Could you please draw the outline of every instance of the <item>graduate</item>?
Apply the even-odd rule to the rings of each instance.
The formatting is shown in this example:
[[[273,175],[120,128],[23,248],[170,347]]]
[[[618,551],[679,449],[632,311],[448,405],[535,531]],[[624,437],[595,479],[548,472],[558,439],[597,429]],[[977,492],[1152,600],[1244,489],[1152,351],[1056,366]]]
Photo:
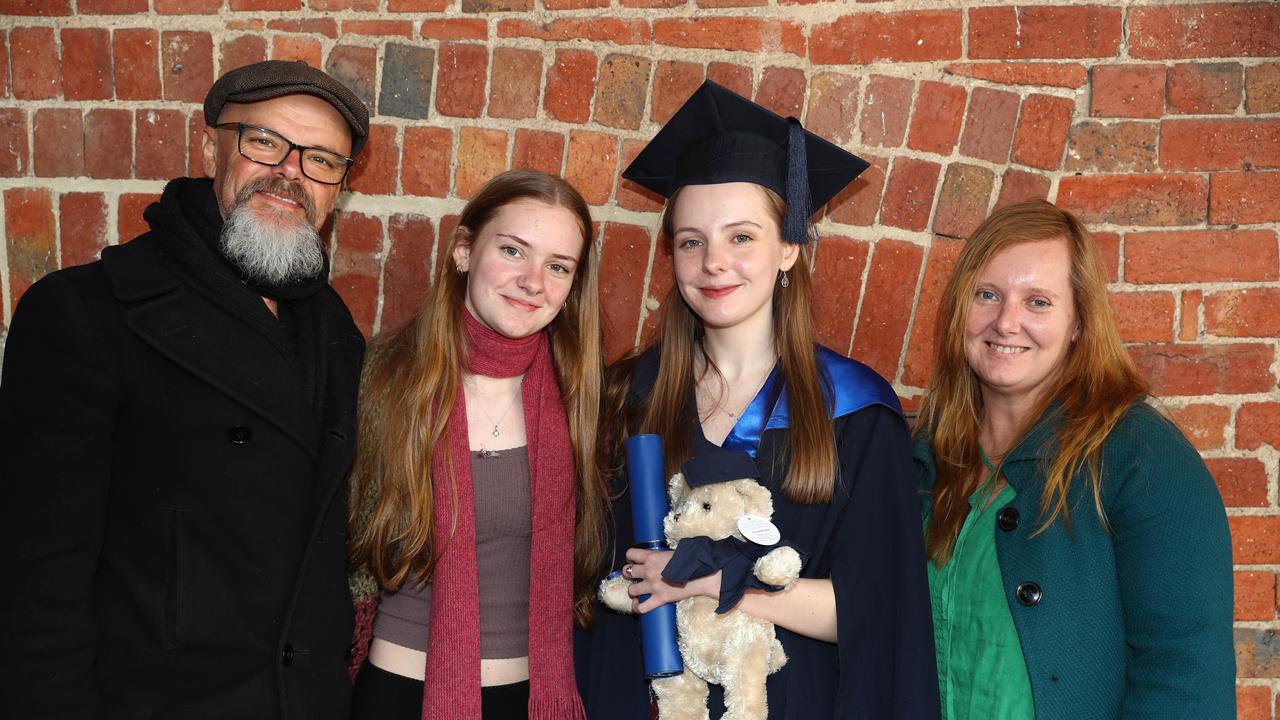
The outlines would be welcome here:
[[[615,448],[631,433],[654,433],[663,437],[668,476],[704,442],[751,455],[774,501],[773,521],[785,540],[807,557],[799,583],[784,592],[747,589],[736,608],[773,622],[789,661],[766,682],[769,718],[937,718],[937,688],[918,498],[914,483],[908,431],[892,388],[870,369],[813,342],[810,216],[867,167],[865,161],[709,81],[686,102],[627,169],[623,176],[668,198],[661,224],[664,250],[671,254],[674,279],[664,309],[659,341],[614,366],[604,428]],[[649,720],[649,690],[643,674],[638,619],[596,607],[594,628],[578,634],[575,648],[579,687],[590,718]],[[718,598],[741,588],[723,587],[720,571],[679,585],[662,578],[670,553],[628,549],[633,534],[624,468],[613,478],[612,550],[600,575],[617,570],[633,580],[631,596],[650,595],[639,612],[695,595]],[[713,719],[725,713],[720,687],[713,686],[709,704]]]

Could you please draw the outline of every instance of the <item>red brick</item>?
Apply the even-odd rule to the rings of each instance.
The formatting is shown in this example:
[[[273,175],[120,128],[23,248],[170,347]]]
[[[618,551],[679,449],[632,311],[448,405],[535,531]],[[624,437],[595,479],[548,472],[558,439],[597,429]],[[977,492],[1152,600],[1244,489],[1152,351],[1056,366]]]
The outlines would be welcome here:
[[[73,60],[64,67],[63,92],[66,100],[96,100],[109,99],[113,96],[112,54],[110,34],[107,30],[95,28],[66,28],[61,31],[62,50],[65,56]]]
[[[345,10],[349,9],[371,11],[378,9],[381,0],[308,0],[308,7],[314,11],[328,11]],[[390,0],[391,5],[395,5],[397,0]]]
[[[637,226],[610,222],[604,225],[602,250],[600,261],[600,287],[609,289],[607,293],[601,293],[601,312],[605,333],[605,352],[607,361],[611,362],[633,347],[639,323],[644,290],[645,276],[649,263],[651,242],[648,230]]]
[[[1263,402],[1259,403],[1244,403],[1237,412],[1235,443],[1236,449],[1257,450],[1265,444],[1280,450],[1280,403],[1272,402]]]
[[[970,8],[968,57],[972,59],[1022,59],[1112,57],[1117,54],[1123,31],[1123,14],[1121,8],[1096,6],[1052,7],[1003,6]]]
[[[1161,123],[1160,161],[1163,168],[1180,170],[1224,170],[1280,168],[1280,119],[1226,119],[1220,120],[1167,120]]]
[[[414,25],[411,21],[388,20],[344,20],[341,26],[341,35],[348,35],[386,37],[396,36],[411,40],[414,36]]]
[[[649,282],[646,292],[645,307],[642,313],[641,345],[656,341],[664,304],[674,299],[678,291],[672,289],[674,274],[670,244],[659,241],[659,245],[655,248]]]
[[[378,55],[378,49],[373,47],[365,47],[350,45],[337,45],[330,50],[325,62],[325,71],[350,89],[368,107],[372,109],[375,104],[375,84]],[[427,103],[422,101],[424,108]]]
[[[0,30],[0,97],[5,97],[9,96],[9,52],[7,36],[6,32]],[[0,323],[0,332],[4,332],[2,323]]]
[[[11,308],[30,286],[45,275],[57,269],[57,261],[54,214],[51,193],[47,188],[12,188],[4,190],[5,226],[5,238],[9,276]]]
[[[62,193],[59,199],[59,217],[61,256],[61,267],[67,267],[89,263],[98,259],[101,251],[108,243],[106,228],[107,218],[107,204],[103,194],[90,192]]]
[[[860,85],[858,77],[840,72],[818,72],[811,79],[809,93],[809,101],[805,124],[807,129],[839,145],[847,144],[852,140]]]
[[[430,217],[413,214],[397,214],[390,217],[388,223],[389,249],[384,271],[383,304],[380,327],[383,332],[406,325],[426,296],[433,278],[431,261],[435,240],[435,233]]]
[[[0,0],[0,15],[37,16],[67,16],[72,14],[70,0]]]
[[[945,73],[980,79],[999,84],[1045,87],[1080,88],[1088,82],[1088,75],[1084,66],[1078,63],[1008,62],[994,62],[990,63],[955,63],[945,66]]]
[[[1280,55],[1280,6],[1264,2],[1133,7],[1129,13],[1129,39],[1130,53],[1134,58],[1151,59],[1214,57],[1272,57]]]
[[[44,27],[19,27],[10,30],[8,40],[10,55],[13,97],[17,99],[26,100],[53,98],[62,92],[62,69],[59,59],[56,41],[52,28]]]
[[[140,100],[159,99],[161,92],[161,86],[158,49],[159,45],[158,32],[149,28],[123,28],[113,32],[113,59],[115,71],[115,93],[118,100]]]
[[[650,73],[651,61],[644,57],[618,54],[610,54],[605,57],[601,65],[596,89],[594,118],[597,123],[613,128],[634,130],[638,129],[643,118],[648,89],[648,78]]]
[[[938,235],[961,238],[969,237],[986,216],[994,183],[994,174],[986,168],[962,163],[950,163],[947,168],[939,198],[933,224],[933,232]]]
[[[1273,281],[1280,278],[1280,262],[1277,258],[1276,234],[1271,230],[1228,231],[1188,230],[1182,231],[1129,233],[1125,239],[1125,280],[1134,283],[1197,283],[1221,281]]]
[[[275,35],[272,41],[271,60],[294,61],[302,61],[313,67],[321,67],[322,48],[320,42],[314,38],[290,35]]]
[[[264,31],[265,25],[264,21],[260,18],[255,18],[251,19],[242,17],[228,20],[225,27],[228,31],[235,32],[256,32],[260,33]]]
[[[427,12],[441,12],[448,8],[450,4],[449,0],[387,0],[387,10],[390,12],[414,12],[418,11]],[[369,9],[376,9],[376,5],[375,7]]]
[[[515,12],[533,10],[534,0],[461,0],[459,9],[464,13],[477,13],[510,11]]]
[[[590,118],[591,102],[596,82],[597,59],[594,53],[584,50],[557,50],[555,62],[548,73],[544,104],[547,113],[553,118],[564,122],[582,124]]]
[[[905,135],[913,90],[913,82],[907,79],[875,75],[870,78],[860,120],[863,144],[869,146],[896,147],[901,145]]]
[[[1047,199],[1050,188],[1050,180],[1045,176],[1009,167],[1003,174],[1001,181],[1000,191],[993,210],[1017,203],[1035,199]]]
[[[964,116],[968,93],[964,87],[932,81],[925,81],[920,84],[906,144],[911,149],[945,155],[950,154],[959,138]]]
[[[1105,123],[1086,121],[1073,126],[1068,134],[1065,170],[1072,172],[1119,172],[1154,171],[1157,164],[1158,124],[1149,122],[1127,122]]]
[[[926,228],[931,211],[940,168],[937,163],[900,156],[894,160],[888,180],[881,212],[881,223],[910,230],[920,231]]]
[[[816,245],[817,255],[813,275],[815,291],[813,298],[813,308],[817,341],[842,353],[847,352],[851,345],[858,300],[862,295],[862,280],[869,252],[869,243],[842,236],[825,236]],[[893,358],[895,373],[897,359]]]
[[[505,131],[470,127],[461,127],[458,132],[459,137],[458,144],[454,194],[463,198],[469,198],[492,177],[507,169],[507,153],[508,137]]]
[[[750,97],[753,80],[752,70],[748,67],[726,62],[709,62],[707,68],[707,79],[712,81],[744,97]]]
[[[341,211],[335,214],[335,233],[337,237],[337,249],[334,254],[331,272],[331,284],[345,302],[357,325],[366,337],[372,335],[377,306],[384,237],[382,222],[379,218],[348,211]]]
[[[132,114],[126,110],[110,108],[100,108],[89,110],[84,122],[84,149],[86,173],[93,178],[129,178],[132,170]]]
[[[1274,360],[1274,347],[1264,344],[1193,345],[1186,344],[1137,345],[1129,348],[1141,372],[1151,383],[1157,395],[1172,396],[1271,392],[1275,390],[1276,378],[1269,368]]]
[[[1231,410],[1220,405],[1204,404],[1192,404],[1181,408],[1169,408],[1170,417],[1179,427],[1198,451],[1220,450],[1224,442],[1226,427],[1230,420]]]
[[[548,10],[564,10],[593,8],[608,7],[610,3],[609,0],[543,0],[543,6]]]
[[[660,61],[657,66],[655,73],[650,119],[659,123],[665,123],[693,92],[702,84],[704,77],[704,70],[701,64],[673,61]]]
[[[454,40],[488,40],[488,23],[482,19],[429,19],[423,21],[420,31],[422,38],[447,41]]]
[[[1120,235],[1114,232],[1092,231],[1091,235],[1108,271],[1108,281],[1112,283],[1119,282],[1120,259]]]
[[[499,37],[530,37],[547,41],[586,41],[605,42],[621,45],[647,45],[652,38],[649,24],[642,20],[631,20],[602,17],[588,18],[567,18],[544,23],[537,23],[521,19],[501,20],[496,30]]]
[[[77,13],[81,15],[98,14],[123,14],[146,13],[148,9],[148,0],[79,0],[77,4]]]
[[[1276,574],[1265,571],[1242,571],[1234,573],[1234,620],[1270,621],[1275,619],[1277,608]],[[1259,717],[1271,720],[1270,709],[1270,691],[1263,687],[1264,692],[1261,705],[1267,712]],[[1241,703],[1239,718],[1247,720],[1245,703]]]
[[[1024,101],[1013,147],[1012,158],[1014,162],[1047,170],[1057,169],[1061,164],[1064,147],[1075,103],[1068,99],[1044,95],[1031,95]]]
[[[967,113],[966,125],[960,146],[961,154],[1003,165],[1008,161],[1018,113],[1019,99],[1015,93],[979,87],[973,90]]]
[[[771,66],[764,69],[755,99],[756,103],[783,117],[802,117],[805,101],[808,92],[805,71],[799,69]]]
[[[1248,113],[1271,113],[1280,112],[1280,62],[1271,62],[1247,68],[1245,81],[1246,93],[1245,108]]]
[[[212,54],[212,41],[208,32],[167,31],[162,34],[161,42],[163,62],[163,99],[202,103],[213,81]],[[161,0],[156,0],[158,6]]]
[[[487,50],[485,46],[455,43],[445,43],[440,46],[439,63],[439,79],[436,102],[436,108],[443,115],[458,117],[479,117],[484,104],[484,90],[487,71]]]
[[[1200,310],[1203,300],[1203,292],[1199,290],[1184,290],[1181,294],[1181,300],[1179,340],[1192,341],[1200,338]]]
[[[120,243],[127,242],[146,232],[150,229],[143,216],[144,210],[150,205],[159,200],[160,194],[142,193],[122,193],[119,197],[117,203],[117,237]]]
[[[154,0],[154,9],[156,13],[176,15],[189,14],[213,14],[219,12],[222,8],[224,0]]]
[[[827,217],[838,223],[859,226],[869,226],[873,224],[880,209],[888,165],[887,158],[875,156],[862,156],[870,165],[867,169],[833,198],[827,205]]]
[[[15,177],[28,174],[31,169],[28,144],[27,123],[25,112],[19,108],[0,108],[0,177]]]
[[[1057,201],[1060,206],[1076,214],[1086,223],[1098,222],[1132,225],[1163,226],[1200,224],[1207,218],[1208,182],[1204,176],[1188,174],[1076,175],[1061,178],[1059,185]]]
[[[77,109],[41,108],[34,112],[34,172],[37,177],[76,177],[84,174],[84,129],[81,111]]]
[[[1257,678],[1269,680],[1280,677],[1280,643],[1277,643],[1277,632],[1274,628],[1238,627],[1233,634],[1236,657],[1236,678]]]
[[[1209,294],[1205,301],[1205,322],[1207,332],[1212,335],[1230,337],[1247,337],[1268,338],[1280,336],[1280,288],[1255,288],[1226,290]]]
[[[512,168],[536,169],[551,175],[560,175],[562,171],[565,139],[563,135],[557,132],[525,129],[517,129],[515,137],[512,164]]]
[[[452,148],[452,132],[446,128],[411,125],[404,128],[404,146],[401,167],[401,185],[404,193],[414,195],[444,197],[448,196]]]
[[[1228,517],[1233,547],[1233,560],[1235,564],[1280,564],[1280,515],[1250,515]]]
[[[637,8],[670,8],[682,6],[687,4],[689,0],[621,0],[622,7]]]
[[[1280,172],[1244,172],[1240,173],[1218,173],[1211,175],[1210,191],[1209,220],[1211,224],[1254,224],[1280,221]]]
[[[301,4],[300,0],[229,0],[230,8],[233,11],[280,11],[297,10],[301,9]]]
[[[271,20],[267,23],[266,29],[283,33],[321,35],[331,39],[336,39],[339,35],[337,22],[331,18],[294,19],[283,18]],[[358,34],[359,27],[348,30],[344,27],[344,31],[354,34]],[[370,21],[375,23],[380,21]]]
[[[619,206],[628,210],[647,212],[658,212],[663,208],[665,200],[662,196],[631,181],[619,178],[615,198]],[[631,139],[623,140],[622,154],[620,166],[626,169],[647,143],[647,140]]]
[[[904,294],[917,285],[924,253],[923,247],[908,242],[882,239],[872,247],[869,269],[852,348],[853,355],[889,380],[896,376],[912,308],[910,303],[903,302]],[[845,312],[852,316],[854,308],[849,306]]]
[[[488,113],[490,117],[521,119],[535,117],[538,109],[538,94],[542,84],[542,55],[540,51],[512,48],[494,48],[493,53],[493,64]]]
[[[964,241],[934,238],[929,249],[924,274],[916,304],[908,348],[903,365],[902,384],[914,387],[925,387],[932,373],[936,347],[935,336],[938,307],[942,293],[963,247]]]
[[[1184,63],[1173,66],[1168,75],[1167,92],[1169,110],[1174,113],[1189,114],[1230,114],[1239,106],[1243,96],[1243,67],[1237,63]]]
[[[351,191],[361,193],[376,195],[390,195],[395,193],[400,151],[398,146],[396,127],[372,123],[366,146],[357,158],[348,176],[348,186]]]
[[[1236,686],[1237,720],[1273,720],[1271,698],[1271,688],[1267,685],[1253,685],[1243,686]]]
[[[805,50],[804,28],[797,23],[756,17],[703,16],[696,19],[672,18],[656,19],[653,23],[654,40],[659,44],[675,47],[741,51],[763,53],[786,53],[803,57]]]
[[[859,65],[882,61],[917,62],[957,59],[961,57],[963,17],[959,10],[932,10],[892,13],[861,13],[846,15],[830,23],[817,25],[812,28],[810,40],[810,60],[817,65]]]
[[[231,70],[265,60],[267,56],[266,39],[259,35],[253,34],[246,34],[223,40],[219,47],[220,61],[219,67],[224,74]]]
[[[618,140],[614,135],[587,131],[575,130],[570,132],[569,139],[565,177],[582,195],[589,204],[601,205],[609,201],[612,191],[614,178],[618,176]]]
[[[186,117],[180,110],[135,110],[136,137],[134,177],[141,179],[169,179],[182,176],[187,166],[187,151]]]
[[[1091,69],[1091,94],[1090,115],[1103,117],[1159,118],[1165,113],[1166,67],[1158,65],[1099,65]]]
[[[206,129],[202,108],[194,111],[188,116],[187,125],[187,150],[188,166],[186,174],[190,177],[198,178],[206,176],[203,167],[202,150],[204,134]]]
[[[1213,458],[1204,460],[1219,488],[1224,504],[1229,507],[1264,507],[1268,506],[1267,489],[1267,474],[1264,465],[1255,458]]]
[[[1175,303],[1173,295],[1167,292],[1112,292],[1109,297],[1111,307],[1122,339],[1128,343],[1171,342],[1173,338],[1173,321],[1175,309]]]

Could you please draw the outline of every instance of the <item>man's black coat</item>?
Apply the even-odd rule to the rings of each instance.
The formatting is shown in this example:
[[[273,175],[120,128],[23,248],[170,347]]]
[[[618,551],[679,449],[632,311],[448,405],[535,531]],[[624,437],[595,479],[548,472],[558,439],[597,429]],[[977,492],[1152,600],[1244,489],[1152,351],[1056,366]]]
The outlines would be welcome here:
[[[0,646],[0,718],[346,719],[350,688],[345,662],[353,613],[345,579],[345,477],[353,454],[355,396],[364,342],[339,297],[326,285],[315,298],[325,305],[327,364],[322,417],[318,417],[296,371],[266,337],[196,292],[161,262],[154,233],[104,251],[100,261],[50,274],[25,293],[12,321],[0,387]]]

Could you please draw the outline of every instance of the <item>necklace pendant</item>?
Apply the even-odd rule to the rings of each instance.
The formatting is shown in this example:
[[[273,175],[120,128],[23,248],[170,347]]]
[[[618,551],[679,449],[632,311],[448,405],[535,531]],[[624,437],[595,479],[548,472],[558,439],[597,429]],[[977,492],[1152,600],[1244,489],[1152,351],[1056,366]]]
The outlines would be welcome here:
[[[498,425],[495,424],[495,425],[492,432],[492,436],[496,438],[500,437],[500,431],[499,433]]]

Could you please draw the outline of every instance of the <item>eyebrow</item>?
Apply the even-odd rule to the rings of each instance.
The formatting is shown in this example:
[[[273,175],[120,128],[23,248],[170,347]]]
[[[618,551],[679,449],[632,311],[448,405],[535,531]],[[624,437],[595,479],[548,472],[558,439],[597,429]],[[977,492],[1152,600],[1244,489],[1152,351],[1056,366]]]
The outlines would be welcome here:
[[[507,233],[495,233],[499,237],[505,237],[515,242],[525,248],[532,249],[532,245],[528,242],[518,236]],[[555,253],[551,256],[558,259],[565,260],[575,263],[579,263],[579,259],[573,256]]]
[[[750,226],[759,229],[763,229],[763,226],[753,221],[747,220],[740,220],[728,223],[721,226],[725,229],[728,229],[743,226]],[[699,228],[688,226],[675,229],[674,233],[678,233],[687,231],[692,232],[700,232]]]
[[[1056,298],[1061,298],[1059,294],[1046,288],[1036,286],[1024,289],[1027,294],[1033,294],[1044,295]],[[976,288],[981,289],[985,288],[998,289],[994,283],[977,282]]]

